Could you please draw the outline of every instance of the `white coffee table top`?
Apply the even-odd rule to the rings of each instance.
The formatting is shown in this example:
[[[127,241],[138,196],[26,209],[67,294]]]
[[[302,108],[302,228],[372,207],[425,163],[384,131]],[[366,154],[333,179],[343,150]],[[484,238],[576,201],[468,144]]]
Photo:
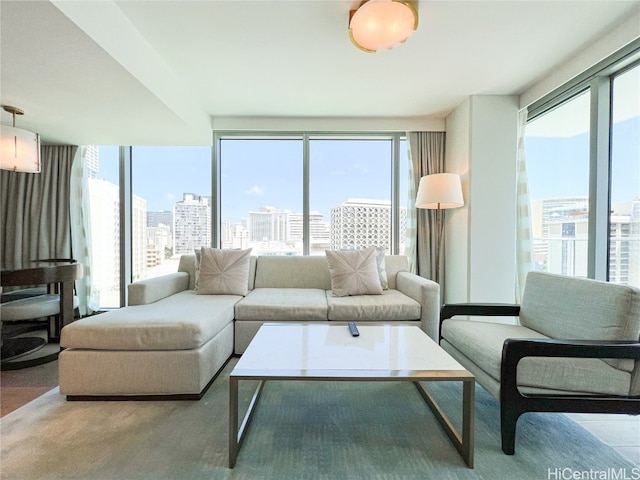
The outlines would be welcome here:
[[[415,326],[371,326],[357,325],[361,336],[352,338],[346,325],[310,324],[265,324],[260,329],[230,375],[243,377],[286,378],[371,378],[460,379],[473,376],[420,329]]]

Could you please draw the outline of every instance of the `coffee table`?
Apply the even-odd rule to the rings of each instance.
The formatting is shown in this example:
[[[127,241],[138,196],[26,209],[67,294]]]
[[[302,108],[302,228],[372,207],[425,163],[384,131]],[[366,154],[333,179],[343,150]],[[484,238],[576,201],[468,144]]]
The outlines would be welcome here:
[[[261,327],[230,375],[229,408],[229,467],[233,468],[266,380],[294,381],[307,380],[330,381],[412,381],[469,467],[473,469],[475,378],[417,326],[372,326],[358,325],[360,336],[352,338],[346,325],[308,324],[266,324]],[[463,382],[462,403],[462,433],[460,434],[422,383],[429,381],[459,381]],[[260,380],[239,429],[238,404],[238,385],[241,380]]]

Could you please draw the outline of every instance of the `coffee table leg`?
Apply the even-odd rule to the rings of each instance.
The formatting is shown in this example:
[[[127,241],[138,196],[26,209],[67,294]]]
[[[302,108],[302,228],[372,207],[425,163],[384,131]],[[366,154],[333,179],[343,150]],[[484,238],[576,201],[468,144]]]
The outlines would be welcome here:
[[[462,455],[469,467],[473,469],[474,461],[474,432],[475,410],[475,379],[463,381],[463,412],[462,435]]]
[[[469,468],[473,468],[474,438],[474,419],[475,379],[463,380],[463,404],[462,435],[457,431],[447,416],[431,394],[420,382],[415,381],[414,384],[436,417],[446,433],[467,464]]]
[[[229,396],[229,468],[233,468],[235,465],[238,453],[239,446],[238,441],[238,379],[235,377],[230,377]]]
[[[253,417],[254,412],[266,381],[259,381],[241,425],[238,426],[239,421],[238,412],[238,377],[230,376],[229,405],[229,468],[234,468],[239,451]]]

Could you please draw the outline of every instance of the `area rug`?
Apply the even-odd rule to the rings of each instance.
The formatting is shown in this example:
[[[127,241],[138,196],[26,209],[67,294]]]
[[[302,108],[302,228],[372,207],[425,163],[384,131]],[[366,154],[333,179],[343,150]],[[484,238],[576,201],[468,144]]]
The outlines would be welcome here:
[[[592,476],[602,471],[630,475],[640,472],[634,464],[562,414],[525,414],[518,423],[516,456],[505,456],[500,449],[498,402],[478,386],[476,391],[475,468],[469,470],[412,384],[399,382],[269,382],[266,386],[234,469],[228,469],[228,376],[235,363],[232,359],[201,401],[149,402],[67,402],[56,388],[0,420],[1,448],[0,477],[5,480],[98,479],[102,480],[259,479],[466,479],[628,478]],[[453,382],[430,384],[430,389],[456,425],[460,423],[460,386]],[[241,383],[241,410],[247,407],[254,385]],[[574,477],[574,473],[595,472],[589,477]]]

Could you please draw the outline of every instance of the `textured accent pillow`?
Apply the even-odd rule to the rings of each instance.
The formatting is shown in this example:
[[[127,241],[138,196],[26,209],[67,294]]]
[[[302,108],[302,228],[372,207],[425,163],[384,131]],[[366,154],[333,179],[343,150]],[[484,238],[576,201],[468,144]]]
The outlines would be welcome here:
[[[381,286],[383,290],[388,290],[388,278],[386,272],[385,257],[386,253],[386,249],[380,247],[376,247],[376,256],[377,268],[379,276]],[[341,249],[341,251],[358,251],[352,248],[346,249]]]
[[[195,255],[195,273],[194,288],[197,292],[198,288],[200,269],[201,249],[197,248],[198,249],[194,249]]]
[[[379,295],[383,293],[376,260],[377,252],[375,247],[371,247],[363,250],[349,251],[337,251],[327,250],[325,251],[327,258],[331,280],[332,294],[339,297],[353,295],[363,295],[372,294]]]
[[[198,280],[197,294],[240,295],[246,295],[248,292],[248,282],[250,266],[250,257],[251,249],[243,250],[231,250],[208,248],[201,248],[200,253],[200,264]]]

